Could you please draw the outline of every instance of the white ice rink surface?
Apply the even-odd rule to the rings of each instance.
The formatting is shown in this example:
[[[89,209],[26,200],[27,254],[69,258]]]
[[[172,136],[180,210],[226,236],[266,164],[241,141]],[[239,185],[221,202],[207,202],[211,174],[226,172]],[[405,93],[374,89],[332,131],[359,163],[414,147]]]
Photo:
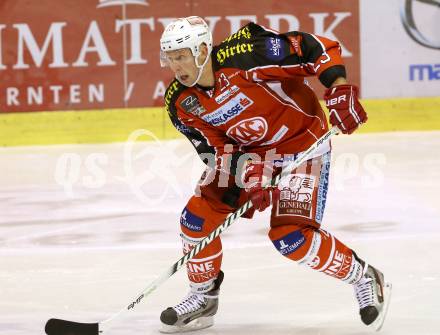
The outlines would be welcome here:
[[[163,143],[139,142],[131,146],[122,144],[0,148],[0,334],[11,335],[43,334],[46,320],[52,317],[88,322],[96,322],[107,318],[125,306],[157,275],[166,269],[180,257],[179,214],[193,190],[201,165],[188,143],[179,140]],[[440,335],[440,132],[339,136],[333,140],[332,175],[323,227],[354,249],[362,257],[383,271],[387,280],[393,282],[393,295],[387,319],[381,333],[391,335]],[[252,221],[242,220],[233,224],[223,236],[225,277],[215,326],[197,334],[316,335],[357,335],[374,333],[360,322],[352,287],[327,276],[299,266],[278,254],[266,236],[268,229],[267,216],[265,212]],[[187,294],[186,274],[181,270],[125,317],[121,318],[107,334],[158,334],[160,311]]]

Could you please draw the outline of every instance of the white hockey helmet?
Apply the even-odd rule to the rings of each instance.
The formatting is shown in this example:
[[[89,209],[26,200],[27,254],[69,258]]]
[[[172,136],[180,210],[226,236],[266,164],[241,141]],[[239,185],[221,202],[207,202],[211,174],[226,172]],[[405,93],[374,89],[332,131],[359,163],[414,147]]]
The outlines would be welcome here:
[[[211,53],[212,49],[212,34],[206,22],[201,17],[195,16],[189,16],[191,17],[180,18],[168,24],[163,33],[160,40],[161,53],[165,53],[167,51],[171,51],[186,48],[190,49],[194,57],[198,57],[200,53],[200,44],[205,43],[208,49],[208,53]]]

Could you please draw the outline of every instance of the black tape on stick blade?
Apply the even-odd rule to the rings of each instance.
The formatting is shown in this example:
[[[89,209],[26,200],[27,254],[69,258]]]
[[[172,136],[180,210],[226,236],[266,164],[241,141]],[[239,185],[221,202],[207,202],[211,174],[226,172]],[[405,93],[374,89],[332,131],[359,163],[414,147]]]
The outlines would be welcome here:
[[[46,335],[99,335],[99,328],[98,323],[81,323],[64,320],[58,319],[51,319],[47,321],[45,328]]]

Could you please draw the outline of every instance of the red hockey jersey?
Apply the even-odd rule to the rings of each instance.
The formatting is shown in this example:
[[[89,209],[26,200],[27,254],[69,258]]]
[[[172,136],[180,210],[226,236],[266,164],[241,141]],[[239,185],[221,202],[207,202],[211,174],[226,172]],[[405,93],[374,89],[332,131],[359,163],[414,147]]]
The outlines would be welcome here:
[[[218,159],[226,152],[233,152],[235,161],[243,153],[256,153],[264,160],[267,152],[275,149],[277,154],[294,154],[305,150],[328,130],[326,117],[313,90],[307,83],[305,76],[317,76],[324,86],[329,87],[337,77],[345,77],[345,69],[341,57],[341,49],[338,43],[329,39],[302,32],[290,32],[281,34],[253,23],[249,23],[212,50],[213,69],[215,74],[215,86],[211,88],[193,87],[186,87],[175,80],[169,85],[165,95],[166,107],[171,120],[176,128],[188,138],[201,156],[208,153],[215,154]]]

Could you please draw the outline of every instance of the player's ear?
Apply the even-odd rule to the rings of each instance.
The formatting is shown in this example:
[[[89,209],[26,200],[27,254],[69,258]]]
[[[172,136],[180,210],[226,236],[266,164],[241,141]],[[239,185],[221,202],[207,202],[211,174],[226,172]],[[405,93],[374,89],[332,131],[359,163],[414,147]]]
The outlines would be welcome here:
[[[199,48],[199,54],[198,58],[199,64],[200,64],[204,63],[205,59],[210,55],[208,55],[209,51],[207,45],[204,43],[202,43]]]
[[[200,46],[200,50],[201,56],[202,54],[205,58],[207,56],[209,51],[208,52],[208,48],[206,44],[204,43],[203,42]]]

